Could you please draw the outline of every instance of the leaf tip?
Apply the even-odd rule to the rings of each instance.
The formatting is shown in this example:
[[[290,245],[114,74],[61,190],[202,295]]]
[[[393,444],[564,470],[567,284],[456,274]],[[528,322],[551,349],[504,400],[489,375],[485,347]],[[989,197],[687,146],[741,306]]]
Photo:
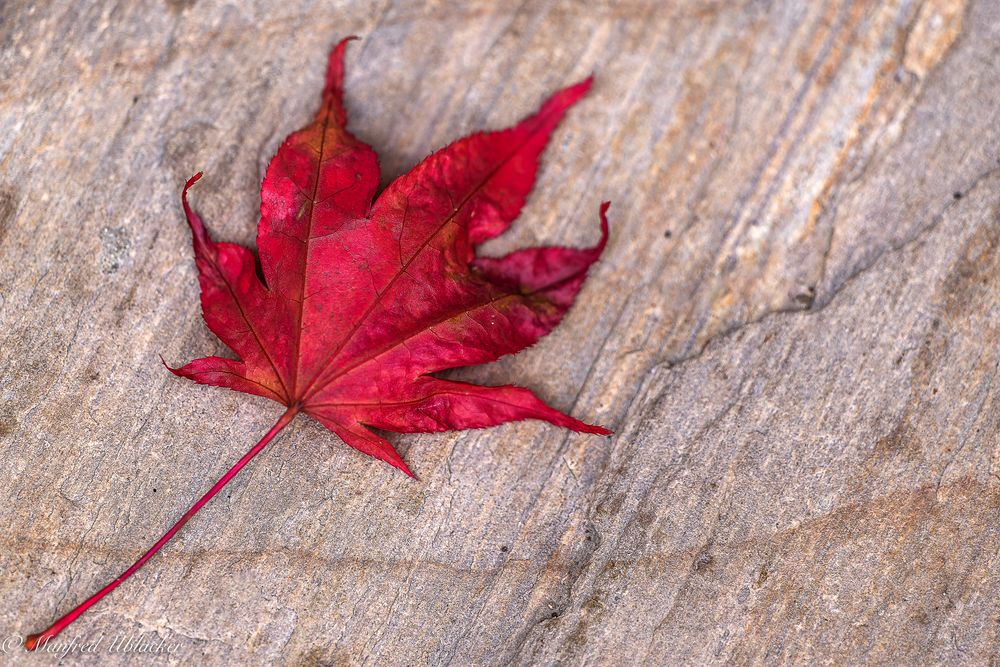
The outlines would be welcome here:
[[[419,481],[419,479],[409,468],[403,460],[400,458],[397,460],[387,460],[386,462],[395,467],[404,473],[415,481]]]
[[[181,376],[178,369],[171,367],[165,360],[162,354],[158,354],[158,355],[163,366],[169,371],[175,375]]]
[[[568,106],[574,104],[588,94],[592,87],[594,80],[594,75],[592,74],[586,78],[564,89],[570,100]]]
[[[586,424],[587,429],[580,429],[584,432],[591,434],[602,436],[610,436],[615,433],[611,430],[599,425]]]

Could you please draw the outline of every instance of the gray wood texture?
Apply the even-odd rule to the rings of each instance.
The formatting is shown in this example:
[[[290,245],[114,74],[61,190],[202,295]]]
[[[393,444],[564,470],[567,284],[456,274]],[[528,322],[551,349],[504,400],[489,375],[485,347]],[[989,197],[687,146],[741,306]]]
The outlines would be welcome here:
[[[363,36],[348,53],[347,102],[352,128],[380,154],[386,183],[432,150],[470,131],[512,124],[556,88],[596,72],[594,92],[570,113],[546,155],[538,187],[511,233],[487,247],[492,254],[536,242],[587,244],[596,239],[598,202],[611,199],[612,242],[570,315],[553,334],[523,354],[453,375],[482,382],[527,384],[560,409],[616,429],[609,441],[529,422],[481,431],[393,438],[420,482],[350,450],[317,424],[299,419],[146,568],[63,635],[106,642],[97,655],[72,651],[61,664],[507,665],[830,664],[996,664],[1000,629],[1000,451],[997,372],[1000,361],[1000,5],[995,0],[495,2],[162,2],[32,3],[0,4],[0,490],[5,518],[0,551],[0,635],[38,631],[126,567],[272,425],[282,409],[265,400],[181,381],[160,365],[224,351],[200,320],[197,281],[178,193],[188,175],[207,172],[193,197],[217,238],[252,244],[262,171],[284,135],[305,123],[318,100],[327,48],[345,34]],[[106,650],[119,634],[170,644],[174,653],[145,656]],[[3,664],[56,664],[55,655],[0,654]]]

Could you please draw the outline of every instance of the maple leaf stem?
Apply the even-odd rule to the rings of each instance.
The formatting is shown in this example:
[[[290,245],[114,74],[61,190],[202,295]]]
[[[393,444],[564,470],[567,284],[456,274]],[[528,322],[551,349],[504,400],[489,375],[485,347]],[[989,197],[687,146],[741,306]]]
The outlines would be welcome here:
[[[139,559],[119,576],[70,612],[59,619],[43,632],[30,635],[26,638],[25,647],[29,652],[43,646],[68,626],[87,610],[111,592],[138,570],[151,558],[207,503],[235,477],[245,465],[261,452],[282,429],[289,424],[299,411],[300,407],[289,407],[267,433],[235,464]]]

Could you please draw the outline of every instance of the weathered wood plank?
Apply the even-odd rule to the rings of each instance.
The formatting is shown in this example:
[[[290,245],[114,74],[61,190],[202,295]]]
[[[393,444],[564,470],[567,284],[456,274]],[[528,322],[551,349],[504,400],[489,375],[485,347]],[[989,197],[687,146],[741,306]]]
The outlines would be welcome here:
[[[353,129],[380,153],[386,182],[447,141],[483,126],[502,127],[530,111],[548,91],[596,71],[596,87],[558,131],[535,195],[511,234],[488,247],[493,253],[537,241],[582,244],[594,239],[597,203],[612,199],[612,244],[569,317],[550,337],[522,355],[455,375],[484,382],[529,384],[554,405],[618,431],[608,443],[530,422],[477,432],[393,438],[421,480],[417,484],[346,448],[316,424],[297,422],[143,572],[73,628],[82,640],[133,634],[178,645],[162,664],[642,664],[785,661],[987,663],[996,655],[1000,490],[996,373],[1000,362],[1000,173],[1000,7],[991,0],[718,2],[341,3],[319,6],[297,0],[251,4],[172,0],[163,3],[4,4],[0,9],[0,376],[0,486],[8,521],[0,554],[0,634],[36,631],[126,566],[271,425],[281,410],[264,400],[180,382],[159,365],[223,351],[200,321],[194,268],[177,196],[184,179],[203,168],[197,204],[217,237],[252,244],[262,169],[282,138],[306,120],[318,96],[327,46],[347,33],[365,38],[349,52],[348,105]],[[105,652],[67,657],[66,664],[126,664],[135,657]],[[52,663],[52,656],[9,655],[16,663]]]

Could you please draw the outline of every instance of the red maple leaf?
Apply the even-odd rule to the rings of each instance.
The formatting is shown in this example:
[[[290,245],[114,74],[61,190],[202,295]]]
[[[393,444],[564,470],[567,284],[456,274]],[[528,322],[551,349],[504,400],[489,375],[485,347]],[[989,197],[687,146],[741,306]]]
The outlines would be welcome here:
[[[589,91],[591,78],[555,93],[536,113],[508,130],[470,135],[438,151],[396,180],[372,203],[380,179],[376,154],[347,131],[343,98],[345,39],[332,50],[321,106],[311,124],[287,137],[270,163],[262,185],[257,244],[264,282],[258,278],[253,252],[235,244],[214,242],[186,199],[189,188],[202,176],[197,173],[183,188],[182,203],[191,228],[205,323],[240,358],[205,357],[171,371],[184,378],[272,399],[288,408],[269,432],[200,499],[139,561],[98,593],[25,644],[31,649],[50,639],[138,569],[300,412],[315,418],[351,446],[413,475],[389,442],[368,427],[398,432],[429,432],[486,427],[518,419],[540,419],[578,431],[608,435],[608,429],[587,424],[549,407],[528,389],[512,386],[486,387],[433,377],[436,371],[488,362],[526,348],[553,329],[567,311],[607,241],[606,202],[600,208],[602,238],[595,247],[584,249],[553,247],[523,249],[500,258],[476,257],[475,246],[504,232],[518,215],[534,183],[540,155],[565,111]]]

